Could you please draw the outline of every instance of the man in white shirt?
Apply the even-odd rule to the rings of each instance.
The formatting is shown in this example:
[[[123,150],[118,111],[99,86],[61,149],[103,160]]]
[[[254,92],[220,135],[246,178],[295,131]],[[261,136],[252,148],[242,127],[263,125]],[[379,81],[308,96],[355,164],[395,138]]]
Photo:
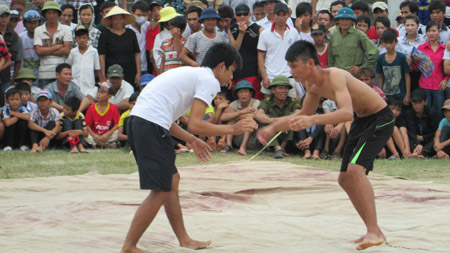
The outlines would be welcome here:
[[[205,111],[210,105],[221,86],[228,84],[231,80],[234,70],[241,68],[242,60],[238,52],[230,44],[219,43],[212,46],[206,54],[201,68],[185,67],[180,67],[164,73],[153,79],[151,85],[143,89],[134,107],[130,113],[128,139],[138,166],[141,189],[151,190],[150,194],[142,203],[136,213],[122,248],[122,252],[138,252],[137,243],[158,212],[161,206],[164,205],[165,211],[181,247],[196,249],[206,248],[212,241],[197,241],[190,238],[185,229],[178,195],[178,187],[180,179],[175,163],[175,152],[170,135],[185,141],[192,146],[198,159],[202,161],[208,161],[211,157],[209,145],[192,134],[211,136],[237,134],[253,130],[257,127],[256,122],[251,119],[244,119],[233,125],[215,125],[203,120]],[[188,128],[191,134],[178,126],[175,121],[190,109],[191,110]]]
[[[267,15],[256,23],[265,29],[270,29],[272,25],[275,21],[275,17],[274,10],[276,4],[281,3],[285,4],[289,11],[289,7],[287,7],[286,2],[283,0],[261,0],[260,3],[262,3],[264,7],[265,11]],[[292,20],[289,18],[287,20],[287,24],[290,28],[294,28],[294,24]],[[288,10],[288,17],[290,13]]]

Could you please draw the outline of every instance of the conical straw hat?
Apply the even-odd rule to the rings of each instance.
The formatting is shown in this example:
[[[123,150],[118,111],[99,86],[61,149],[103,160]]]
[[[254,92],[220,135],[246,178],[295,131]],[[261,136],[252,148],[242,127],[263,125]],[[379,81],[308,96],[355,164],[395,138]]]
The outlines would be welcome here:
[[[114,6],[107,14],[102,20],[101,23],[103,26],[108,28],[111,27],[110,18],[111,17],[115,15],[125,15],[125,25],[131,24],[134,20],[134,16],[125,10],[117,6]]]

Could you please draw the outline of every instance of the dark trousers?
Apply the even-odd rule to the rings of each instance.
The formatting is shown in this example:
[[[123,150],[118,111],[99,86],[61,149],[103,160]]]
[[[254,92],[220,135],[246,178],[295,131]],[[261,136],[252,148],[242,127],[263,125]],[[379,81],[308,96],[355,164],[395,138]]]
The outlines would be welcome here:
[[[434,150],[434,140],[432,140],[427,142],[423,142],[419,143],[423,146],[422,152],[422,156],[423,155],[426,157],[430,157],[436,154],[436,153]],[[410,149],[412,152],[415,148],[415,144],[414,146],[413,140],[412,142],[410,138]]]
[[[28,131],[28,122],[24,120],[20,119],[13,125],[6,127],[5,125],[5,130],[4,141],[6,146],[10,146],[13,148],[18,148],[26,144],[26,142]]]
[[[32,130],[30,131],[30,135],[31,143],[34,144],[39,144],[40,140],[45,137],[45,135],[44,133],[39,131]],[[55,128],[55,123],[54,121],[50,121],[44,129],[51,130],[54,128]],[[36,124],[38,123],[36,122],[35,122]],[[52,140],[51,143],[53,140],[52,138]]]
[[[314,138],[310,145],[309,150],[312,151],[316,150],[316,149],[321,151],[323,150],[326,137],[326,135],[324,133],[320,134],[319,138]],[[305,130],[300,130],[302,131],[295,132],[296,136],[296,143],[300,140],[304,140],[311,136],[312,135]]]
[[[72,121],[68,119],[64,119],[62,126],[62,132],[68,131],[71,130],[82,130],[83,128],[82,120],[81,119],[77,119],[74,121]],[[62,145],[66,146],[69,145],[70,145],[66,138],[65,137],[62,141]],[[79,135],[80,143],[84,142],[83,141],[83,139],[82,135]]]
[[[447,141],[449,138],[450,140],[450,127],[447,126],[442,129],[440,137],[440,141],[441,143]],[[449,155],[450,155],[450,145],[447,145],[447,146],[443,148],[443,151]]]

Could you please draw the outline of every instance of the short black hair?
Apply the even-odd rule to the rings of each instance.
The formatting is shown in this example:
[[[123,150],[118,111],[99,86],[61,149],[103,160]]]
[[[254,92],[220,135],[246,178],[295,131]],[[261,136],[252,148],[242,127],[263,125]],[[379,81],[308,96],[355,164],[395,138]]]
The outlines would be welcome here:
[[[129,103],[136,101],[138,97],[140,94],[140,92],[136,92],[132,93],[128,100]]]
[[[325,9],[326,10],[321,10],[317,13],[317,17],[318,19],[318,15],[321,14],[325,14],[329,15],[330,19],[330,21],[333,21],[333,17],[331,13],[329,12],[331,11],[329,11]]]
[[[216,43],[208,49],[203,60],[201,64],[202,67],[208,67],[212,69],[216,67],[222,62],[224,62],[227,69],[234,64],[236,67],[236,71],[240,71],[242,67],[242,59],[239,52],[231,45],[227,43]]]
[[[263,4],[261,2],[257,1],[253,4],[252,9],[255,10],[257,8],[264,8]]]
[[[132,7],[132,12],[135,12],[136,10],[140,10],[144,12],[146,12],[150,10],[149,5],[144,1],[138,1],[134,3]]]
[[[437,22],[433,21],[429,21],[426,26],[426,32],[428,32],[428,30],[435,26],[438,28],[439,31],[439,24]]]
[[[372,27],[371,26],[371,21],[370,17],[363,14],[363,15],[358,16],[358,18],[356,20],[356,24],[360,23],[361,22],[368,24],[368,28]]]
[[[20,91],[29,91],[27,92],[31,93],[31,89],[30,85],[24,82],[20,82],[16,83],[14,88]]]
[[[57,66],[55,70],[57,73],[61,73],[62,70],[66,68],[71,69],[71,65],[67,63],[62,63],[58,65]]]
[[[216,94],[216,96],[219,95],[221,95],[225,97],[225,99],[231,101],[232,99],[232,97],[230,91],[227,87],[221,87],[220,91]],[[213,105],[216,106],[218,105]]]
[[[353,11],[356,10],[361,10],[362,12],[369,13],[369,5],[367,3],[360,1],[352,3],[351,8]]]
[[[391,106],[399,108],[402,108],[403,104],[403,101],[399,99],[393,98],[389,98],[387,99],[387,103],[390,107]]]
[[[346,3],[343,1],[338,0],[333,2],[330,4],[330,12],[332,8],[332,7],[338,5],[342,5],[343,7],[347,7]]]
[[[71,108],[72,111],[74,112],[78,111],[78,110],[80,106],[81,102],[77,97],[71,96],[73,97],[69,97],[64,100],[64,104]]]
[[[405,22],[406,24],[406,20],[414,20],[417,25],[421,24],[420,23],[420,21],[417,15],[412,14],[408,14],[405,18]]]
[[[62,4],[60,7],[62,13],[65,9],[71,9],[73,14],[73,17],[72,22],[77,23],[77,13],[75,8],[72,4],[66,3],[67,4]],[[41,16],[41,20],[42,22],[42,18]]]
[[[446,12],[446,6],[444,2],[436,0],[435,0],[431,2],[428,7],[429,13],[431,16],[432,11],[436,10],[440,10],[441,11],[444,13]]]
[[[312,5],[310,3],[306,2],[300,2],[296,7],[296,16],[297,18],[306,13],[310,13],[308,14],[312,15]]]
[[[20,91],[18,89],[14,88],[10,89],[6,92],[5,96],[7,100],[8,98],[17,94],[18,94],[20,98]]]
[[[75,31],[75,38],[80,36],[87,35],[89,38],[89,31],[86,29],[81,29],[77,31]]]
[[[376,27],[376,23],[379,22],[383,24],[383,26],[387,27],[385,28],[390,28],[390,19],[389,21],[388,17],[383,16],[379,16],[379,18],[378,16],[374,23],[375,28]]]
[[[182,16],[177,16],[169,21],[169,24],[180,29],[182,33],[185,30],[186,26],[186,19]]]
[[[419,8],[417,3],[416,2],[407,0],[408,1],[405,1],[401,3],[399,8],[402,9],[404,7],[408,6],[411,13],[415,13],[416,16],[419,12]]]
[[[315,65],[319,65],[320,64],[315,46],[310,42],[303,40],[299,40],[292,44],[287,51],[285,55],[285,60],[289,62],[293,62],[298,60],[300,59],[305,62],[310,59],[314,60]]]
[[[116,6],[117,6],[114,1],[106,1],[102,3],[100,7],[100,11],[102,14],[104,10],[108,8],[110,8]]]
[[[394,30],[390,28],[383,32],[381,37],[381,41],[387,43],[391,43],[395,41],[397,41],[397,32]]]
[[[93,5],[87,4],[83,4],[83,6],[82,4],[78,10],[79,15],[80,14],[82,10],[86,9],[90,9],[91,10],[93,15],[95,15],[95,12],[92,6]]]
[[[217,13],[218,11],[218,15],[222,18],[233,18],[234,16],[234,9],[227,5],[223,5],[219,7]]]
[[[200,17],[202,12],[202,9],[196,6],[191,6],[187,9],[186,14],[186,18],[189,13],[194,13],[195,11],[198,15],[198,17]]]

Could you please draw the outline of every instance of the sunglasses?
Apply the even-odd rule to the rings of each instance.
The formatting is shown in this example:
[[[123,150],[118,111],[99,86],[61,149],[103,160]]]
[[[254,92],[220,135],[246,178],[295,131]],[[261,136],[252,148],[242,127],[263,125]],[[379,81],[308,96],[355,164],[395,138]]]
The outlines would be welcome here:
[[[244,16],[248,16],[249,13],[247,12],[245,13],[238,13],[235,15],[239,17]]]

